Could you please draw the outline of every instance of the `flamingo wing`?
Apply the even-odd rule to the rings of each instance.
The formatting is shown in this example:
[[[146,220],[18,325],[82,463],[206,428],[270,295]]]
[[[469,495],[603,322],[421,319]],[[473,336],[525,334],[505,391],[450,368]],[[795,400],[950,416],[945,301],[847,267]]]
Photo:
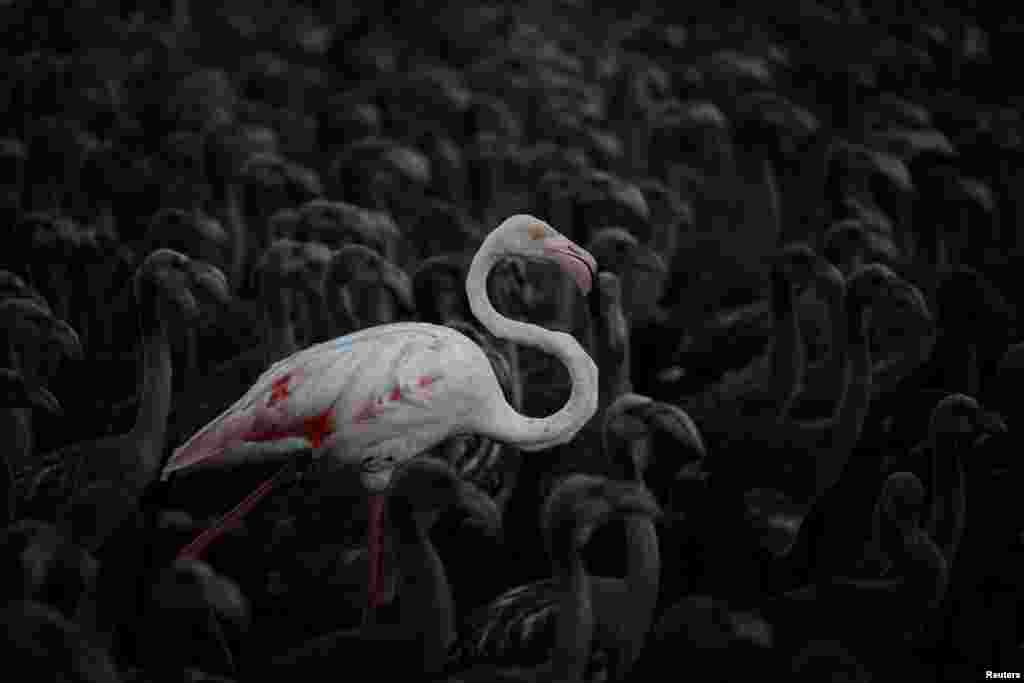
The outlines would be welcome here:
[[[265,441],[296,437],[309,437],[324,436],[332,430],[332,407],[372,369],[381,349],[372,344],[360,343],[352,336],[346,336],[305,349],[272,365],[239,400],[194,435],[174,452],[165,469],[165,474],[217,456],[233,445],[248,441]]]
[[[314,447],[329,445],[340,437],[354,443],[354,453],[401,436],[424,448],[444,438],[462,417],[479,405],[479,397],[461,381],[462,370],[481,361],[473,356],[474,348],[489,368],[481,350],[457,342],[454,331],[437,325],[386,325],[312,346],[272,365],[243,397],[176,450],[165,469],[166,474],[218,456],[228,448],[246,442],[304,438]]]
[[[508,590],[487,606],[477,611],[467,619],[466,635],[459,641],[457,655],[463,665],[470,665],[485,661],[494,661],[500,664],[540,665],[547,659],[551,644],[554,640],[559,597],[558,588],[553,579],[546,579]]]

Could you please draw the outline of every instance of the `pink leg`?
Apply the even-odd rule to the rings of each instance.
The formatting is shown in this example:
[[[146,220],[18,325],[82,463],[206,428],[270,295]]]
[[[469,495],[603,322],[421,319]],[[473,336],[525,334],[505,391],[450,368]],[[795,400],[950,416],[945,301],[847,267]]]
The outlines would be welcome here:
[[[204,531],[178,553],[177,559],[198,559],[207,548],[221,536],[234,526],[265,497],[270,493],[281,480],[290,474],[291,464],[283,466],[275,476],[264,482],[256,489],[227,513],[214,525]]]
[[[363,620],[364,626],[374,623],[375,611],[380,601],[380,596],[382,541],[383,530],[382,525],[385,498],[384,494],[375,494],[370,494],[368,501],[369,507],[367,538],[368,566],[367,602]]]

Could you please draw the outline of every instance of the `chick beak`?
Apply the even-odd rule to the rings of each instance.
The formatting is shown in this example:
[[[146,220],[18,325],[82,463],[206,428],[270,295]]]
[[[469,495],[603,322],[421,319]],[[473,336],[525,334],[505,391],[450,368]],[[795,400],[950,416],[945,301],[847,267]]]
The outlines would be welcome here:
[[[45,386],[37,386],[28,393],[28,399],[30,404],[34,407],[42,409],[56,416],[62,416],[64,413],[63,409],[57,398]]]
[[[665,432],[675,440],[692,448],[703,458],[706,452],[701,436],[695,431],[694,427],[679,410],[661,402],[653,402],[641,408],[646,419],[652,428]]]
[[[495,538],[500,537],[502,529],[502,520],[501,513],[493,499],[479,488],[467,482],[461,482],[458,497],[458,507],[468,515],[467,524],[482,530],[488,535]]]
[[[675,476],[675,481],[680,482],[706,483],[710,476],[709,472],[703,470],[701,461],[698,460],[685,465],[679,470]]]
[[[55,319],[51,338],[59,344],[66,357],[72,360],[81,360],[84,356],[83,346],[78,335],[72,327],[64,321]]]
[[[979,416],[979,426],[984,433],[994,435],[1008,433],[1008,428],[1002,416],[995,412],[989,411],[982,411]]]
[[[641,515],[656,519],[660,518],[663,513],[660,506],[646,487],[635,483],[614,481],[607,484],[605,496],[612,510],[612,514],[618,516]]]
[[[415,305],[412,292],[411,282],[406,272],[394,264],[388,263],[383,274],[383,281],[392,293],[399,305],[405,312],[410,313],[415,312]]]
[[[208,266],[195,274],[195,280],[200,289],[205,297],[222,306],[227,306],[231,301],[231,294],[230,285],[226,277],[221,270],[213,266]]]

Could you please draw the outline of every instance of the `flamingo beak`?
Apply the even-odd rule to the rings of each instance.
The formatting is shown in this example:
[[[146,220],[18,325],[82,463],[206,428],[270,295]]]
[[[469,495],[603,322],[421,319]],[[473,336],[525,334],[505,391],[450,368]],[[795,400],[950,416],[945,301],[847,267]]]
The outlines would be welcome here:
[[[593,290],[598,293],[601,304],[601,308],[605,310],[616,304],[621,304],[621,282],[618,276],[614,273],[610,271],[601,271],[597,276],[598,287]]]
[[[641,484],[628,481],[613,481],[605,483],[598,505],[575,529],[574,540],[577,547],[583,547],[590,539],[595,531],[604,524],[615,519],[638,515],[644,516],[656,521],[660,519],[664,513],[649,490]]]
[[[634,268],[648,271],[660,276],[665,277],[669,275],[669,268],[663,256],[649,246],[640,245],[634,253]]]
[[[701,436],[692,420],[681,410],[672,405],[660,402],[653,402],[642,407],[644,418],[654,427],[665,432],[674,438],[677,442],[688,445],[703,458],[706,454],[706,449]]]
[[[605,411],[605,423],[604,430],[613,434],[621,439],[631,441],[646,437],[649,433],[648,423],[648,408],[654,403],[650,398],[637,394],[623,394]]]
[[[686,481],[703,484],[706,483],[710,476],[709,472],[703,470],[700,461],[694,461],[682,467],[677,473],[675,477],[675,481]]]
[[[661,518],[663,511],[649,490],[644,486],[631,482],[610,481],[606,486],[605,497],[612,509],[612,513],[617,516],[624,516],[637,514],[647,516],[653,519]]]
[[[470,518],[466,521],[470,525],[481,529],[488,535],[495,538],[500,536],[502,529],[502,517],[499,509],[492,498],[477,487],[467,482],[462,482],[460,487],[458,505]]]
[[[34,407],[39,408],[57,416],[62,416],[64,412],[62,407],[58,400],[50,390],[43,386],[38,386],[28,392],[28,402]]]
[[[1005,421],[1002,416],[995,412],[981,410],[977,419],[978,429],[982,432],[975,441],[975,446],[980,446],[990,439],[992,436],[1005,434],[1009,431]]]
[[[203,294],[218,304],[224,306],[228,305],[231,301],[231,295],[230,286],[226,277],[220,269],[211,265],[207,265],[195,274],[195,281],[200,287]]]
[[[988,434],[1004,434],[1008,432],[1008,427],[1002,416],[995,412],[987,411],[982,411],[979,416],[979,424],[982,430]]]
[[[174,303],[180,308],[185,320],[191,323],[197,320],[200,315],[199,303],[191,290],[186,287],[182,287],[175,290],[173,294]]]
[[[66,322],[62,320],[55,320],[51,334],[53,340],[59,343],[66,357],[73,360],[81,360],[84,356],[83,346],[79,337],[73,328]]]
[[[405,312],[410,313],[415,311],[415,306],[410,278],[403,269],[387,261],[383,277],[383,281],[392,293],[399,304]]]
[[[249,610],[247,601],[233,582],[219,575],[203,562],[198,560],[176,560],[171,571],[174,573],[166,578],[189,584],[199,591],[202,602],[214,609],[216,613],[225,617],[237,624],[247,624],[249,620]]]
[[[543,239],[543,250],[545,255],[553,259],[576,283],[584,295],[588,295],[593,287],[593,281],[598,269],[598,264],[591,254],[563,236]]]
[[[902,280],[897,280],[893,285],[894,290],[893,295],[896,300],[904,306],[923,323],[930,324],[934,324],[934,317],[922,293],[917,287],[910,283]]]

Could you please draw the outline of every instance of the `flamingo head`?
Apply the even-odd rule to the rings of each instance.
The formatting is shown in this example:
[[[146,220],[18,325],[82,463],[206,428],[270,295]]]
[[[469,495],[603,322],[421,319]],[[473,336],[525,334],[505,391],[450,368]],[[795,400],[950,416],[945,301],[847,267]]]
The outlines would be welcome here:
[[[558,483],[548,497],[543,510],[542,526],[551,556],[557,561],[564,559],[567,552],[577,552],[584,547],[597,529],[610,521],[634,515],[641,515],[656,519],[662,514],[661,509],[650,492],[640,484],[613,480],[603,477],[584,474],[572,474]]]
[[[4,407],[13,407],[28,406],[42,409],[56,415],[63,415],[63,410],[58,399],[43,385],[33,386],[22,374],[4,367],[0,372],[0,404]]]
[[[848,276],[847,283],[847,296],[872,305],[882,304],[898,295],[901,285],[904,281],[887,266],[877,263],[871,263],[859,267]]]
[[[774,264],[776,271],[782,275],[793,284],[798,292],[807,288],[813,281],[818,271],[822,269],[821,260],[811,246],[803,242],[796,242],[788,245],[781,250]]]
[[[24,166],[28,157],[26,145],[20,140],[13,138],[1,138],[0,143],[0,162],[4,169],[4,181],[0,181],[0,209],[15,210],[20,209],[22,201]]]
[[[212,567],[201,561],[188,559],[179,560],[162,572],[152,589],[152,600],[156,606],[169,612],[194,612],[205,613],[209,610],[243,629],[248,626],[250,615],[249,605],[241,590],[232,580],[220,575]]]
[[[936,331],[936,321],[921,290],[911,283],[901,280],[893,282],[892,296],[878,307],[877,314],[873,319],[874,337],[882,348],[886,348],[893,344],[898,344],[905,339],[915,339],[925,344],[925,349],[930,344]]]
[[[642,478],[656,489],[666,485],[671,489],[680,481],[704,481],[709,475],[700,469],[707,452],[701,433],[691,417],[679,407],[636,394],[627,393],[615,400],[605,411],[604,431],[605,449],[612,456],[621,455],[622,449],[612,449],[613,440],[630,444],[661,434],[673,441],[670,449],[634,448],[627,449],[628,456],[622,463],[626,472]],[[676,457],[658,457],[669,454]]]
[[[231,300],[230,289],[223,272],[216,267],[173,250],[162,248],[154,251],[147,257],[137,271],[134,283],[136,297],[144,306],[155,302],[162,312],[187,324],[197,323],[203,312],[200,302],[223,306]]]
[[[917,476],[909,472],[894,472],[888,476],[883,485],[880,501],[885,516],[893,523],[902,528],[917,528],[920,522],[925,498],[924,486]]]
[[[470,311],[464,285],[466,277],[466,260],[454,254],[444,254],[423,260],[412,277],[416,309],[425,321],[449,324],[452,320],[464,320],[470,318]]]
[[[564,236],[548,224],[530,215],[518,214],[507,219],[487,238],[501,255],[517,255],[527,259],[548,261],[557,264],[566,274],[570,276],[584,294],[589,294],[598,268],[597,262],[592,255]]]
[[[322,290],[325,276],[332,256],[330,249],[325,245],[314,242],[299,242],[288,239],[279,239],[270,245],[264,254],[259,266],[261,276],[267,284],[272,283],[277,286],[289,287],[305,292],[318,292]]]
[[[228,246],[228,234],[220,222],[198,210],[186,210],[178,208],[161,208],[152,216],[146,235],[147,247],[151,250],[163,247],[180,251],[194,257],[214,263],[224,263],[224,255]]]
[[[120,681],[118,669],[106,651],[95,644],[87,631],[74,623],[73,619],[41,601],[15,600],[0,608],[0,624],[5,637],[0,642],[6,663],[11,666],[31,667],[35,675],[47,680],[68,679],[98,681]]]
[[[843,680],[859,683],[867,683],[872,677],[862,662],[837,640],[814,640],[807,643],[791,660],[791,670],[797,681],[835,680],[838,676]]]
[[[1007,432],[1007,427],[1002,417],[983,408],[975,398],[962,394],[951,394],[938,402],[932,411],[929,424],[929,432],[936,443],[940,441],[965,447],[974,444],[988,436]]]
[[[83,597],[94,588],[98,570],[98,563],[95,557],[68,538],[54,524],[22,518],[0,532],[0,544],[9,578],[6,597],[10,599],[36,600],[54,606],[64,617],[73,618]]]
[[[470,524],[476,525],[495,536],[501,529],[501,514],[495,502],[485,493],[474,485],[460,478],[449,463],[430,457],[418,457],[409,461],[396,472],[390,492],[391,500],[405,499],[415,517],[430,524],[443,512],[453,509],[467,516]]]
[[[848,275],[862,263],[868,252],[869,242],[866,228],[861,220],[854,218],[840,221],[831,226],[824,236],[825,244],[824,253],[827,259],[842,270],[844,274]]]
[[[75,360],[81,360],[84,354],[82,344],[75,330],[66,322],[55,317],[45,302],[35,298],[17,297],[0,301],[0,319],[14,343],[25,348],[46,349],[56,347],[63,356]]]
[[[343,288],[354,284],[360,286],[364,285],[381,286],[390,291],[402,310],[408,313],[416,310],[412,284],[406,272],[370,247],[360,244],[346,244],[333,253],[327,271],[327,284],[330,292],[336,293]]]
[[[18,275],[8,270],[0,270],[0,300],[17,297],[33,299],[42,307],[48,309],[49,305],[41,294],[30,285],[26,283],[24,279]]]

